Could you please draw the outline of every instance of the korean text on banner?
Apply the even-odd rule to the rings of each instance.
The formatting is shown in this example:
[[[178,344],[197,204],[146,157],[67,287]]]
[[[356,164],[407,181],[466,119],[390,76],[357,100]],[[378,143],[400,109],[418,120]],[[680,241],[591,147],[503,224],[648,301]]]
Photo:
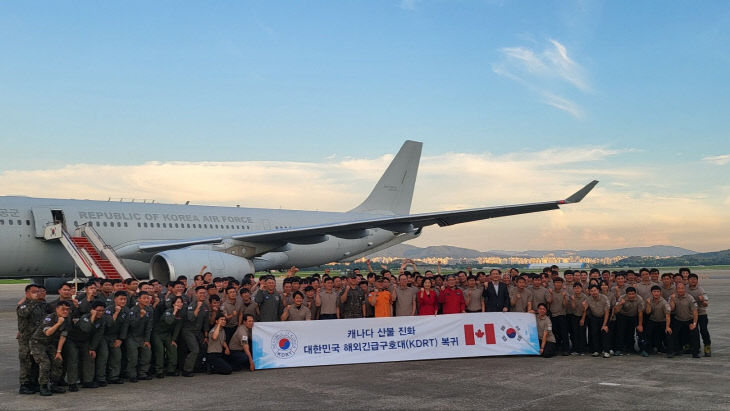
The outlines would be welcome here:
[[[255,323],[253,331],[253,356],[256,369],[359,363],[401,361],[446,358],[515,355],[539,355],[539,347],[535,315],[527,313],[470,313],[445,315],[311,321],[269,322]]]

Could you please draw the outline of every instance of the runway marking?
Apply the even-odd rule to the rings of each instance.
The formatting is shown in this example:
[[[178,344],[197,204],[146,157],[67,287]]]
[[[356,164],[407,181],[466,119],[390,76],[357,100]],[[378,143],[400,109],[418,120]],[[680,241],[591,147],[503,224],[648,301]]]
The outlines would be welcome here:
[[[620,386],[623,384],[616,383],[606,382],[602,382],[597,385],[612,386]]]

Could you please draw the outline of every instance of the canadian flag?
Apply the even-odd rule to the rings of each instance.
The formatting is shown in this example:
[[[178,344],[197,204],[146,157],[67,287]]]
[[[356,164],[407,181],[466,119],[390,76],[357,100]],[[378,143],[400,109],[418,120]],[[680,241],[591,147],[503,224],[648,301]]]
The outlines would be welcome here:
[[[484,329],[478,329],[475,333],[473,324],[464,324],[464,328],[466,345],[475,345],[476,343],[475,336],[480,340],[485,337],[486,344],[496,344],[496,341],[494,329],[494,324],[484,324]]]

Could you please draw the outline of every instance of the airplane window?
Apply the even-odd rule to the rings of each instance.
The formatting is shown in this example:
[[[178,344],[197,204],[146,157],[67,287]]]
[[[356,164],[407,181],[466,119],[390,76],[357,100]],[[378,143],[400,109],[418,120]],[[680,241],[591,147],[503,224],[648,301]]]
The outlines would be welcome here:
[[[190,228],[190,224],[188,222],[187,227],[188,228]]]
[[[4,225],[5,223],[5,221],[1,219],[0,220],[0,225]]]
[[[103,223],[104,228],[105,227],[107,227],[107,223],[105,220]]]
[[[137,224],[138,227],[141,227],[141,223],[139,221]],[[146,224],[145,225],[146,227]]]
[[[126,222],[124,222],[124,226],[125,228],[128,227],[128,223]]]
[[[156,223],[156,227],[159,228],[160,228],[160,223]]]
[[[166,228],[166,223],[162,223],[162,227],[165,228]]]
[[[101,225],[101,224],[98,220],[96,223],[97,228],[98,227],[102,226]]]
[[[26,225],[30,226],[28,225],[30,225],[30,220],[26,220]]]
[[[146,222],[144,224],[145,229],[146,227],[147,229],[147,225],[148,226]]]
[[[8,220],[9,224],[9,225],[13,225],[13,220]]]
[[[175,223],[175,228],[178,228],[178,223]]]
[[[219,227],[218,223],[217,225],[216,223],[215,228],[218,229]]]
[[[74,221],[74,226],[78,227],[78,222],[76,221]]]
[[[22,225],[22,220],[17,220],[17,224],[20,225]]]

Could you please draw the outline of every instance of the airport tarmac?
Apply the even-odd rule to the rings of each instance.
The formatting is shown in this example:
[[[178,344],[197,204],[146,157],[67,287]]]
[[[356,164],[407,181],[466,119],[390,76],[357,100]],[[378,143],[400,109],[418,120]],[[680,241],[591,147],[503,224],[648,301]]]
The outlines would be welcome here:
[[[227,376],[197,374],[194,378],[175,377],[107,387],[46,397],[18,395],[18,374],[15,305],[22,295],[23,285],[0,285],[0,361],[0,409],[158,409],[230,409],[243,408],[266,409],[402,409],[425,408],[452,409],[688,409],[730,409],[730,349],[730,270],[705,272],[701,284],[710,296],[710,329],[713,340],[713,358],[692,359],[688,354],[670,360],[662,356],[646,358],[634,355],[607,359],[575,356],[546,359],[538,357],[491,357],[329,366],[242,372]]]

